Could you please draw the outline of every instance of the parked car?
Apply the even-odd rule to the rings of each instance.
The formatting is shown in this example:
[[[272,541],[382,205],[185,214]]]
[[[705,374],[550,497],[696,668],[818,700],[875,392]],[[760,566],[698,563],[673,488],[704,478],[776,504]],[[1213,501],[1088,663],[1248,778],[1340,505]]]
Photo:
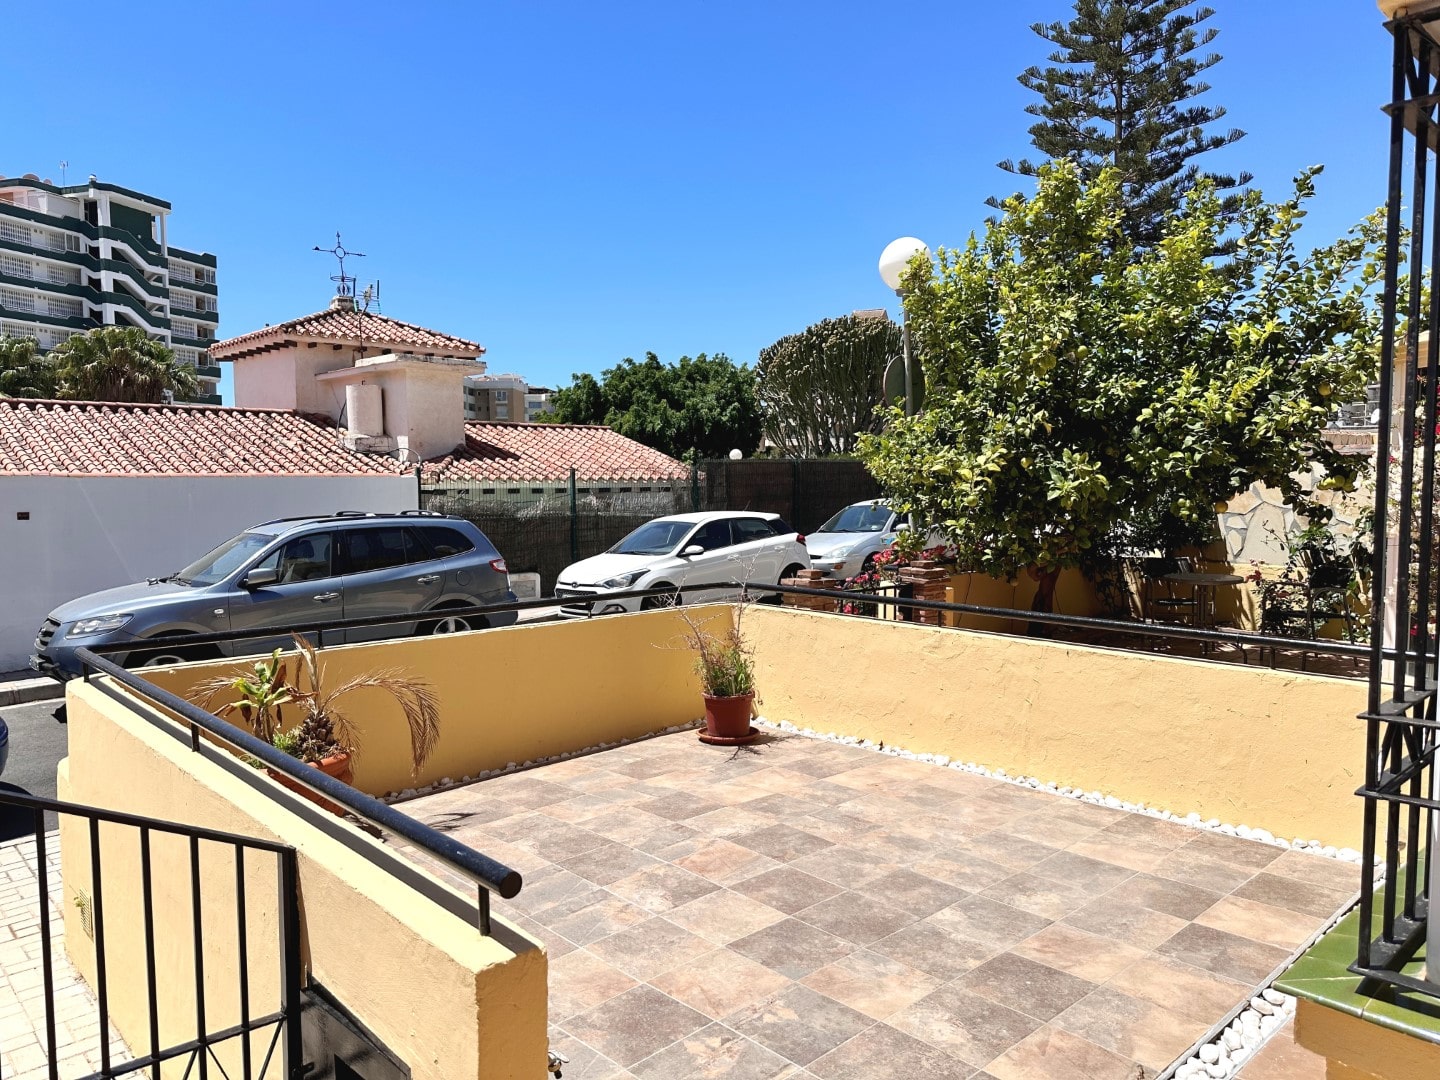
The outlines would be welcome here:
[[[424,620],[347,629],[326,641],[358,642],[412,634],[437,634],[481,628],[482,619],[446,614],[446,610],[513,601],[504,560],[478,528],[466,520],[417,510],[390,515],[353,512],[272,520],[241,533],[175,574],[84,596],[54,610],[40,629],[30,668],[62,680],[81,674],[76,648],[163,639],[166,648],[110,655],[119,663],[136,666],[262,652],[289,643],[287,634],[186,647],[185,638],[200,635],[410,613],[427,615]],[[515,611],[485,617],[483,626],[513,624]]]
[[[607,593],[654,588],[672,590],[669,594],[640,598],[620,599],[595,604],[593,614],[610,614],[685,603],[721,600],[734,595],[737,590],[695,589],[698,585],[736,581],[775,584],[810,565],[803,537],[775,514],[732,512],[700,512],[661,517],[638,527],[608,551],[565,568],[558,577],[554,596],[563,599],[603,596]],[[592,613],[588,605],[570,604],[561,607],[562,617],[584,617]]]
[[[895,512],[885,500],[869,500],[848,505],[805,538],[812,569],[823,570],[828,576],[845,579],[873,569],[873,556],[892,544],[899,530],[905,523],[905,515]]]
[[[8,762],[9,750],[10,752],[8,726],[4,720],[0,718],[0,774],[3,774],[5,767]]]

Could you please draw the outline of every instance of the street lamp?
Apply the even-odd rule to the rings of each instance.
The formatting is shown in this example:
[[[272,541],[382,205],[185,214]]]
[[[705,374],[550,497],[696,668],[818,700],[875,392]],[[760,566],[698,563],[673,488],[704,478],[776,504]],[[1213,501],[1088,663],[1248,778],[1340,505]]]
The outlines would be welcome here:
[[[923,241],[913,237],[901,237],[887,245],[880,255],[878,267],[882,281],[902,299],[902,347],[905,394],[905,416],[915,415],[911,346],[908,328],[908,317],[903,306],[904,291],[902,283],[902,277],[915,255],[923,253],[929,255],[929,249]]]

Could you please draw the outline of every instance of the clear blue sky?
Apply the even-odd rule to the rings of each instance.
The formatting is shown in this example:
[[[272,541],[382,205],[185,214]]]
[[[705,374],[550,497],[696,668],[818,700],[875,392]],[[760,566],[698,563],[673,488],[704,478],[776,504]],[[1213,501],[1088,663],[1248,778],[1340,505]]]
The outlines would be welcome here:
[[[1045,53],[1029,22],[1069,17],[1066,1],[913,0],[904,6],[846,2],[602,3],[555,2],[282,4],[255,0],[242,4],[83,4],[58,21],[53,5],[7,4],[0,94],[9,104],[0,125],[0,172],[58,177],[62,159],[72,183],[90,174],[171,200],[171,241],[218,255],[222,338],[323,308],[334,263],[309,249],[342,231],[362,283],[381,279],[385,314],[481,341],[493,371],[518,371],[537,383],[567,382],[571,372],[602,370],[628,355],[720,352],[749,363],[767,343],[825,317],[893,303],[874,270],[881,247],[900,234],[956,246],[985,219],[984,197],[1016,188],[994,163],[1028,153],[1026,93],[1014,76]],[[1389,42],[1373,0],[1210,0],[1224,60],[1210,72],[1210,96],[1249,137],[1213,158],[1213,168],[1249,169],[1274,197],[1302,165],[1326,164],[1308,228],[1315,241],[1327,240],[1384,200]]]

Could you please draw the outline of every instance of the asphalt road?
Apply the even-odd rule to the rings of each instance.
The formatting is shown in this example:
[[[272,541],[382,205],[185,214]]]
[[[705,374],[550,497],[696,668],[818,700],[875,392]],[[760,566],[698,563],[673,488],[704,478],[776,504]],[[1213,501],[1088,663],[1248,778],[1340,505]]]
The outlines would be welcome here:
[[[0,784],[0,794],[28,794],[51,799],[56,798],[56,772],[59,761],[67,754],[68,734],[64,719],[63,703],[59,699],[0,708],[0,714],[9,728],[10,754]],[[0,804],[0,842],[34,831],[31,811],[18,809],[12,805]],[[47,829],[56,827],[54,815],[46,813]]]

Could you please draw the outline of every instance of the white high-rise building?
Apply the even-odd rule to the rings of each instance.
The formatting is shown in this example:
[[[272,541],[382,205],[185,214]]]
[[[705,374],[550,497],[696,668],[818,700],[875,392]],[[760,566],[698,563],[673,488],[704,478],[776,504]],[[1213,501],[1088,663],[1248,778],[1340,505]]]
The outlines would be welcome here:
[[[201,384],[201,400],[218,404],[219,369],[206,352],[216,337],[218,314],[215,255],[178,248],[168,243],[169,202],[90,177],[87,183],[62,187],[29,173],[21,178],[0,178],[0,337],[32,337],[47,351],[73,335],[100,326],[134,326],[172,348],[178,360],[195,368]]]

